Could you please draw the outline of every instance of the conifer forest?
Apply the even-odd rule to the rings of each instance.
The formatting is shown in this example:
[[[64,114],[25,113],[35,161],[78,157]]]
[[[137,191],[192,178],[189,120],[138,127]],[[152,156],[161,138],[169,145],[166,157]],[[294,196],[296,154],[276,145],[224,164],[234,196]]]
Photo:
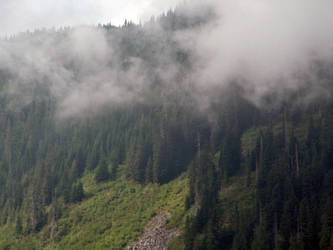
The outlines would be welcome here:
[[[285,8],[287,1],[268,1],[267,6],[261,6],[258,0],[247,0],[245,11],[238,13],[242,1],[223,1],[225,5],[210,1],[189,1],[140,23],[127,20],[119,26],[111,23],[38,29],[0,38],[0,249],[157,249],[308,250],[333,250],[333,19],[327,10],[332,4],[328,1],[319,2],[294,0]],[[274,11],[267,14],[261,7],[272,7]],[[307,12],[305,6],[316,7]],[[301,5],[300,11],[290,11]]]

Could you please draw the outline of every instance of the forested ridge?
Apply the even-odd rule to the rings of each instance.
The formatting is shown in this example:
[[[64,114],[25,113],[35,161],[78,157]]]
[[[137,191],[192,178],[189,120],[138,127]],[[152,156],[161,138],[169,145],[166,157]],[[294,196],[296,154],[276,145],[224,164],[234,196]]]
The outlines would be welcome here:
[[[169,185],[179,178],[188,178],[188,189],[179,220],[185,220],[182,235],[177,239],[180,243],[172,246],[188,249],[333,249],[333,98],[333,67],[328,61],[313,61],[311,79],[299,77],[305,83],[301,88],[284,90],[282,94],[273,89],[262,97],[259,104],[249,99],[244,79],[236,79],[213,90],[214,94],[205,105],[198,100],[195,86],[190,84],[194,66],[195,55],[172,39],[172,34],[203,25],[214,17],[212,10],[203,10],[200,15],[184,15],[177,9],[139,26],[127,21],[123,26],[101,25],[89,29],[102,30],[115,51],[102,67],[117,69],[119,89],[125,89],[137,101],[117,101],[100,105],[89,104],[86,110],[76,112],[74,105],[65,102],[55,94],[51,80],[43,75],[37,78],[25,79],[29,84],[19,84],[23,80],[10,69],[0,67],[0,223],[2,228],[11,228],[17,240],[28,239],[43,232],[40,247],[45,247],[51,239],[55,245],[71,231],[59,229],[55,226],[66,210],[92,198],[86,191],[82,182],[91,175],[96,186],[110,182],[116,183],[124,178],[131,185]],[[5,40],[6,44],[20,44],[21,40],[37,45],[46,39],[56,48],[53,60],[63,48],[70,34],[75,33],[75,28],[65,28],[58,30],[43,30],[19,35]],[[86,79],[86,74],[98,72],[81,72],[90,64],[78,56],[62,62],[77,84]],[[131,85],[133,79],[121,78],[138,68],[146,85]],[[233,187],[238,187],[236,196],[247,196],[229,203],[224,197]],[[326,96],[310,96],[314,91],[312,79],[319,79],[315,86],[325,90]],[[177,69],[169,79],[162,73],[171,65]],[[16,243],[10,242],[2,246],[9,248]],[[58,110],[71,107],[71,112]],[[97,57],[94,67],[99,68]],[[113,248],[109,245],[103,248]]]

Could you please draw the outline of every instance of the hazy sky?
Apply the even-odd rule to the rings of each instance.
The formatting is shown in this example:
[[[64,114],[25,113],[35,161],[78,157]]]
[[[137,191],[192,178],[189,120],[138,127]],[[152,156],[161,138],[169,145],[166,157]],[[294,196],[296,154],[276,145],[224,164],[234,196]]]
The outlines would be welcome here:
[[[70,26],[84,24],[89,24],[106,23],[110,22],[115,25],[123,24],[125,19],[131,20],[135,22],[149,18],[153,15],[157,15],[173,7],[183,0],[170,0],[166,1],[154,0],[0,0],[0,35],[12,34],[23,31],[44,27],[49,27]]]

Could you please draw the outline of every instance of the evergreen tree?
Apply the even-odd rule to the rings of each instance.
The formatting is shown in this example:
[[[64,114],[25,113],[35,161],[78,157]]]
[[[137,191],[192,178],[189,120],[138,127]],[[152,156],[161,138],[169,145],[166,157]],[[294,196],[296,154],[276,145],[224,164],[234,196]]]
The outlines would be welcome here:
[[[19,215],[16,221],[15,232],[17,235],[21,235],[23,231],[22,221],[20,216]]]
[[[83,199],[85,195],[84,194],[83,186],[81,182],[76,183],[78,184],[73,184],[72,187],[71,194],[70,196],[71,202],[79,202],[83,200],[81,199]]]
[[[100,182],[106,181],[110,178],[110,174],[109,173],[107,164],[105,159],[103,158],[102,158],[97,168],[95,176],[95,180],[97,183]]]

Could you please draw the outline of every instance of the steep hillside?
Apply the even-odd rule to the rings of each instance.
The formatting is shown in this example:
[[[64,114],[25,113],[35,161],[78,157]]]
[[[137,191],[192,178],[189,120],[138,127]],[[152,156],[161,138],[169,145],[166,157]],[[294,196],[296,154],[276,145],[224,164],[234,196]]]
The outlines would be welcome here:
[[[330,250],[333,245],[333,58],[310,50],[312,56],[296,57],[303,63],[295,66],[293,59],[284,65],[276,64],[262,57],[261,48],[245,47],[245,58],[237,54],[225,58],[218,47],[221,37],[227,41],[223,46],[240,45],[238,40],[229,40],[220,28],[221,19],[216,16],[219,10],[209,6],[195,11],[186,4],[144,24],[136,24],[126,21],[123,26],[102,25],[29,32],[0,41],[0,105],[0,249],[122,249],[146,242],[164,249],[168,243],[170,249],[243,249]],[[252,60],[259,63],[260,68],[252,70]],[[251,54],[249,69],[244,61]],[[273,47],[272,56],[280,57]],[[206,41],[212,34],[216,41]]]
[[[8,223],[7,226],[1,228],[0,245],[2,249],[38,249],[42,248],[47,249],[123,249],[128,246],[138,238],[143,232],[147,224],[159,214],[163,212],[169,213],[168,226],[182,231],[184,227],[184,202],[187,191],[187,179],[183,176],[167,184],[160,186],[154,184],[146,185],[136,184],[121,177],[116,181],[109,182],[96,185],[93,175],[89,174],[83,177],[82,181],[85,194],[85,198],[80,202],[68,205],[60,202],[55,206],[59,206],[59,215],[50,215],[49,223],[39,232],[35,233],[24,232],[21,234],[17,234],[17,228],[14,223]],[[50,206],[45,209],[49,211],[56,209],[54,206]],[[23,222],[21,227],[26,228],[26,224]]]

